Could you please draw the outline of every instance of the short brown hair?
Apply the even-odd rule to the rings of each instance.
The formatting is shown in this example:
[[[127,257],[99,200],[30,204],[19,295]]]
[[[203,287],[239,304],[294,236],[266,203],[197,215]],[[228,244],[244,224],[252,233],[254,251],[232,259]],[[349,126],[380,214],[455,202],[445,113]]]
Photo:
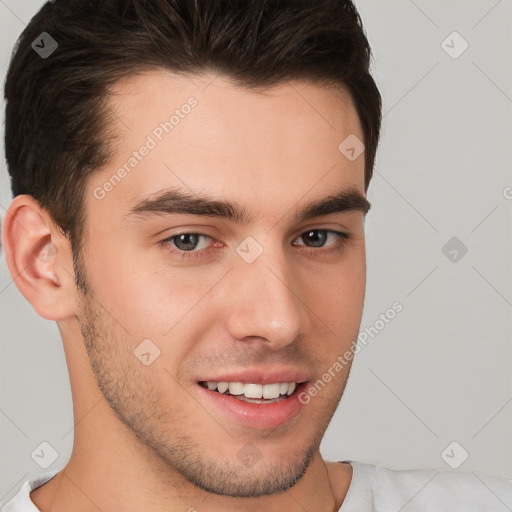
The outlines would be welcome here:
[[[108,165],[115,136],[111,127],[112,117],[105,107],[110,87],[123,78],[144,70],[163,68],[178,72],[199,74],[210,71],[224,74],[243,87],[268,87],[293,79],[310,79],[321,84],[345,87],[352,98],[362,126],[365,146],[365,192],[372,177],[381,124],[381,96],[370,72],[371,51],[357,10],[351,0],[55,0],[46,3],[32,19],[16,43],[5,83],[6,114],[5,123],[5,148],[13,195],[30,194],[47,210],[64,235],[69,236],[75,262],[80,250],[84,223],[83,192],[87,178],[96,170]],[[44,31],[57,41],[59,47],[47,58],[43,58],[31,47]]]

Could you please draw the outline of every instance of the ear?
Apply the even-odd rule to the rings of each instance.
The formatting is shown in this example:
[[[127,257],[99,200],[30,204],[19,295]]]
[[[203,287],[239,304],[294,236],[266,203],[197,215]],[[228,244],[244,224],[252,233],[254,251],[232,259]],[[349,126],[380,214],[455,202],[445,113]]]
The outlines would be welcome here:
[[[2,232],[2,245],[4,246],[7,264],[11,275],[19,290],[42,318],[57,321],[76,316],[76,296],[77,292],[74,279],[71,248],[68,239],[62,235],[49,215],[31,195],[19,195],[14,198],[10,205],[3,223]]]

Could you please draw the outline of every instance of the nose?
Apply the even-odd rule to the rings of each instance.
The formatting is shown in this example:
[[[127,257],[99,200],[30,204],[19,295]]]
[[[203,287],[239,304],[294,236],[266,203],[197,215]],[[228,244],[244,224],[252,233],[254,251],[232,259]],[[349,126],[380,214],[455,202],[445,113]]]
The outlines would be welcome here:
[[[304,299],[296,289],[297,284],[294,280],[285,256],[282,252],[265,250],[253,263],[248,263],[239,257],[235,264],[235,268],[230,274],[230,306],[227,316],[227,329],[233,338],[241,341],[262,340],[272,349],[276,351],[295,341],[299,335],[306,333],[309,329],[310,321],[307,311],[303,303]]]

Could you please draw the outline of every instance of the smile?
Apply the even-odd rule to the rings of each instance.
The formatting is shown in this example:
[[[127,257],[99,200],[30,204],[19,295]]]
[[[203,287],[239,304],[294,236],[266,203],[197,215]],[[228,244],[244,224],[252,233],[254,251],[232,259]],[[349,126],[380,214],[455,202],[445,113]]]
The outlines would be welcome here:
[[[297,420],[304,406],[298,398],[299,393],[307,387],[307,382],[283,382],[260,384],[249,382],[231,381],[198,381],[196,388],[199,392],[199,400],[204,402],[207,409],[214,411],[225,421],[230,423],[234,421],[241,426],[253,429],[275,429],[279,427],[291,426],[293,419]]]
[[[227,382],[203,381],[199,383],[204,387],[212,391],[216,391],[224,395],[231,396],[250,403],[274,403],[284,399],[293,394],[297,386],[296,382],[283,383],[261,384],[237,382]]]

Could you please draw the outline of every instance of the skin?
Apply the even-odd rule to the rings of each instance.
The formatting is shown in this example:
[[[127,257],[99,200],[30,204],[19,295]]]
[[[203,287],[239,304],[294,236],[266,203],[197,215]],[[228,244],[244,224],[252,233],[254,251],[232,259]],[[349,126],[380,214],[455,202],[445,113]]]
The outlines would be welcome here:
[[[11,204],[2,229],[7,262],[18,287],[40,316],[58,322],[70,376],[75,425],[73,452],[67,465],[50,482],[31,493],[31,499],[41,511],[118,512],[176,510],[221,511],[335,511],[341,506],[352,479],[352,466],[324,460],[319,451],[320,442],[342,396],[350,371],[350,362],[290,423],[271,431],[251,428],[235,422],[199,396],[196,380],[214,369],[218,373],[245,367],[268,368],[281,363],[309,372],[314,383],[358,337],[366,284],[364,213],[357,211],[333,214],[296,224],[293,213],[305,203],[328,196],[335,189],[352,185],[364,195],[364,156],[349,162],[337,148],[350,133],[364,139],[353,103],[347,95],[306,81],[286,82],[260,93],[239,87],[227,78],[211,75],[184,77],[155,69],[116,85],[108,103],[117,116],[118,141],[111,164],[91,175],[85,190],[86,225],[81,269],[88,292],[84,297],[75,285],[70,245],[49,216],[30,196],[17,196]],[[225,220],[181,214],[134,220],[125,215],[138,200],[169,185],[242,203],[254,216],[254,223],[244,226]],[[193,95],[199,103],[103,200],[92,195],[141,145],[156,126]],[[212,238],[198,242],[196,253],[204,249],[202,256],[184,260],[169,252],[184,247],[175,241],[164,248],[157,243],[177,233],[199,232]],[[333,229],[352,234],[340,253],[326,252],[338,239],[331,235],[323,247],[313,246],[299,236],[309,229]],[[162,351],[152,365],[144,366],[134,355],[133,350],[147,337]],[[249,235],[263,247],[263,253],[249,265],[234,250]],[[248,468],[236,455],[249,442],[262,453],[258,463]],[[47,261],[37,257],[49,240],[55,245],[56,255]]]

